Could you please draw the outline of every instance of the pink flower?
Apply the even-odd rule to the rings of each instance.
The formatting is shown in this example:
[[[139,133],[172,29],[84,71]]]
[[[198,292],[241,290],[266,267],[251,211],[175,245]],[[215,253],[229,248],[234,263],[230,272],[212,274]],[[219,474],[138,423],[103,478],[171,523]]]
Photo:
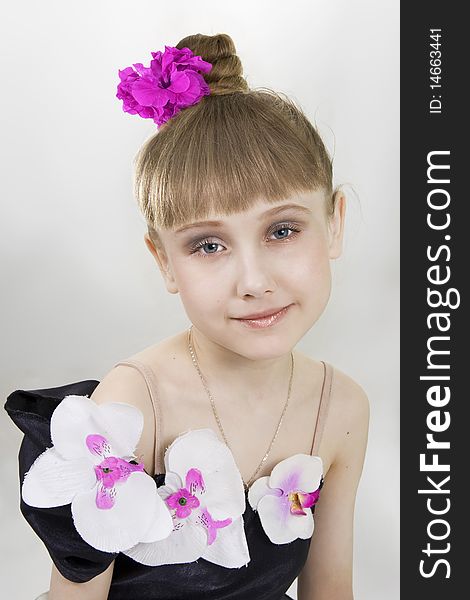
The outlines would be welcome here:
[[[86,437],[85,443],[91,453],[104,459],[98,465],[94,465],[94,469],[98,485],[95,502],[98,509],[109,509],[114,506],[117,493],[116,486],[127,481],[132,472],[144,472],[144,465],[141,463],[133,463],[118,457],[112,455],[111,447],[106,438],[99,434],[91,434]]]
[[[192,562],[201,558],[227,568],[238,568],[247,564],[250,559],[243,523],[243,515],[245,508],[245,497],[242,479],[230,450],[211,429],[200,429],[187,432],[177,437],[167,449],[165,455],[165,483],[156,490],[172,514],[173,530],[168,537],[151,543],[141,542],[123,553],[143,564],[151,566]]]
[[[321,458],[304,454],[297,454],[282,461],[276,465],[269,476],[260,477],[251,486],[248,495],[248,500],[252,508],[258,512],[265,533],[273,543],[280,544],[288,543],[298,538],[307,539],[313,534],[314,522],[311,510],[304,510],[312,507],[319,499],[323,468]]]
[[[204,488],[202,475],[198,469],[190,469],[186,476],[186,488],[181,488],[176,492],[168,496],[165,501],[168,507],[172,509],[176,509],[176,516],[181,519],[189,516],[194,508],[198,508],[200,506],[200,502],[196,496],[187,489],[189,488],[193,490]],[[197,485],[193,485],[195,481]]]
[[[304,515],[307,513],[302,509],[309,508],[314,505],[318,501],[320,493],[319,488],[313,492],[308,493],[304,493],[300,491],[292,491],[287,494],[288,499],[290,507],[290,512],[293,514],[297,514]]]
[[[81,537],[90,545],[105,552],[118,552],[129,548],[141,542],[160,540],[168,536],[174,527],[169,509],[160,497],[154,479],[144,471],[144,465],[135,460],[134,451],[140,438],[143,427],[143,414],[136,407],[123,403],[110,403],[99,405],[86,396],[68,395],[58,404],[51,417],[51,438],[53,446],[45,450],[35,461],[25,476],[22,486],[22,498],[28,505],[40,508],[48,508],[70,504],[74,525]]]
[[[205,490],[205,486],[202,474],[198,469],[192,468],[187,472],[185,480],[186,487],[182,488],[167,497],[165,501],[168,507],[176,510],[175,515],[180,519],[188,517],[194,509],[200,507],[200,501],[193,493],[204,494]],[[205,507],[197,518],[197,522],[201,524],[207,530],[208,540],[208,545],[210,545],[215,541],[217,534],[217,529],[225,527],[232,523],[232,519],[215,520]]]
[[[210,89],[201,73],[207,73],[211,70],[212,65],[193,53],[189,48],[179,49],[165,45],[165,52],[151,52],[153,59],[148,67],[144,67],[142,63],[138,63],[119,71],[120,82],[117,88],[116,98],[123,100],[123,110],[131,114],[138,114],[144,118],[152,118],[159,127],[184,108],[191,106],[199,102],[203,96],[210,94]]]
[[[206,508],[205,508],[200,516],[200,521],[207,530],[208,538],[208,545],[210,545],[216,540],[217,534],[217,530],[226,527],[232,523],[232,519],[228,518],[223,520],[214,520]]]

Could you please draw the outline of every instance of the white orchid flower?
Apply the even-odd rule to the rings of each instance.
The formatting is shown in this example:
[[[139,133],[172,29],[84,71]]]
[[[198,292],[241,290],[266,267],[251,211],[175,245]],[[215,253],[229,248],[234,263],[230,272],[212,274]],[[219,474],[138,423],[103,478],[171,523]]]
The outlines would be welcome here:
[[[145,473],[143,464],[134,460],[134,452],[143,430],[143,414],[136,407],[122,403],[97,404],[86,396],[69,395],[64,398],[53,412],[51,419],[51,438],[54,445],[39,456],[26,474],[22,487],[22,498],[28,505],[40,508],[62,506],[70,503],[74,524],[81,537],[94,548],[107,552],[118,552],[133,546],[139,542],[159,540],[169,535],[173,526],[170,512],[158,494],[155,482],[152,477]]]
[[[251,486],[248,495],[248,500],[252,508],[258,512],[263,529],[271,541],[276,544],[283,544],[288,543],[298,538],[306,539],[312,536],[314,528],[313,514],[310,508],[318,501],[323,470],[321,457],[304,454],[296,454],[282,461],[275,466],[270,475],[259,478]]]
[[[165,454],[165,484],[158,488],[158,492],[172,513],[173,531],[166,539],[151,543],[141,543],[123,553],[141,563],[152,566],[192,562],[200,558],[228,568],[236,568],[246,565],[250,560],[244,529],[243,518],[246,503],[242,479],[229,448],[219,440],[211,429],[201,429],[188,432],[178,437],[168,448]]]

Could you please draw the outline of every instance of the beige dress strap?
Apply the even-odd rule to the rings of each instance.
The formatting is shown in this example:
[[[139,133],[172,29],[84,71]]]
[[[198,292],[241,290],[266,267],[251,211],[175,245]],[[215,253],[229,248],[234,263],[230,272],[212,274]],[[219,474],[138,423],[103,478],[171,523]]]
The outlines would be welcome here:
[[[157,383],[154,371],[147,365],[140,361],[133,359],[127,359],[118,362],[114,366],[123,365],[131,366],[140,372],[146,383],[149,394],[151,399],[154,416],[154,421],[156,424],[156,430],[154,440],[154,468],[157,473],[164,473],[164,466],[160,450],[160,448],[163,442],[162,433],[163,424],[162,423],[162,416],[157,391]]]
[[[322,361],[324,368],[324,375],[320,398],[316,421],[311,450],[311,455],[316,455],[319,448],[328,412],[333,375],[333,367],[328,362]]]

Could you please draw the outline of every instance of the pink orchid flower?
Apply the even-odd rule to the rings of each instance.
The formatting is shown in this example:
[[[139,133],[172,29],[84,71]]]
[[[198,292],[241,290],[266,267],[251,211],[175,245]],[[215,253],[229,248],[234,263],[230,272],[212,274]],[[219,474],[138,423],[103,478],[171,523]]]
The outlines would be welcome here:
[[[153,543],[141,543],[124,553],[140,563],[152,566],[192,562],[201,558],[228,568],[238,568],[248,563],[250,559],[243,524],[243,515],[245,508],[245,497],[242,479],[229,448],[208,428],[188,432],[178,437],[168,448],[165,455],[165,484],[157,489],[171,512],[173,521],[173,531],[167,538]]]
[[[134,452],[143,428],[143,415],[136,407],[122,403],[97,404],[86,396],[69,395],[60,402],[51,417],[51,437],[53,445],[38,457],[26,475],[22,487],[22,499],[31,506],[45,508],[65,505],[70,503],[74,524],[81,537],[93,547],[106,552],[120,552],[142,541],[154,541],[168,536],[173,528],[170,512],[158,494],[155,481],[145,473],[143,464],[134,460]]]
[[[190,515],[192,510],[200,506],[200,502],[196,496],[192,493],[199,487],[203,488],[203,483],[202,474],[196,469],[191,469],[187,474],[185,488],[181,488],[176,492],[166,498],[166,503],[168,507],[175,509],[175,513],[178,518],[182,519]]]
[[[307,539],[313,534],[314,526],[313,513],[310,509],[319,499],[323,468],[321,457],[302,454],[297,454],[282,461],[276,465],[269,476],[261,477],[252,484],[248,494],[248,500],[252,508],[258,512],[263,529],[272,542],[278,544],[288,543],[298,538]]]

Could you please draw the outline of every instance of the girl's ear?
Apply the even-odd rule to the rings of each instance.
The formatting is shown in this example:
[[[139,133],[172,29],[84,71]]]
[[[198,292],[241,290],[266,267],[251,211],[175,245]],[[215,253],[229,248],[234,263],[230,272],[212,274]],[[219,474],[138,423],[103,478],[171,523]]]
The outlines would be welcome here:
[[[156,261],[164,280],[168,292],[175,294],[179,292],[169,263],[168,258],[162,245],[155,245],[147,232],[144,236],[144,240],[147,247]]]
[[[334,193],[334,206],[335,206],[333,215],[328,219],[329,239],[329,259],[335,259],[341,255],[342,249],[346,204],[346,199],[344,194],[340,189]]]

